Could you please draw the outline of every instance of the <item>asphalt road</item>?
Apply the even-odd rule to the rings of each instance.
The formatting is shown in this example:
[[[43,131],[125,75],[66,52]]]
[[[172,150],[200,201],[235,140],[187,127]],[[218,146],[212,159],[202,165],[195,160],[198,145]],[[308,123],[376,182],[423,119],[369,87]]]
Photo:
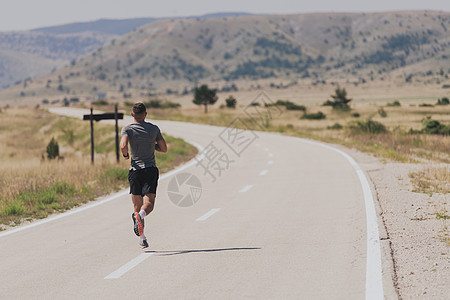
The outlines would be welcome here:
[[[127,298],[154,299],[377,299],[384,298],[380,280],[379,258],[376,251],[379,236],[371,236],[367,198],[359,174],[348,158],[330,148],[298,139],[272,134],[165,121],[154,121],[164,133],[182,137],[204,148],[203,155],[176,173],[166,175],[161,178],[154,212],[145,219],[150,248],[143,250],[138,246],[138,239],[133,233],[131,217],[132,207],[130,197],[125,191],[96,205],[79,210],[34,225],[0,233],[0,299],[57,299],[66,298],[89,299],[123,299]],[[59,109],[58,113],[81,115],[81,111]],[[121,124],[129,123],[131,119],[127,118]]]

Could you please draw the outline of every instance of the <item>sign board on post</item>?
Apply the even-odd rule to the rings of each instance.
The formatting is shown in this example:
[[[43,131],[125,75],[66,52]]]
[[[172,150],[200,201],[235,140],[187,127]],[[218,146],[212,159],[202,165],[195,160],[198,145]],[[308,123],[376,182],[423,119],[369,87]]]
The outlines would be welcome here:
[[[97,121],[109,119],[114,119],[115,121],[116,145],[116,158],[118,163],[119,161],[119,147],[118,126],[118,119],[123,119],[124,114],[122,113],[118,113],[117,110],[118,108],[116,103],[115,108],[115,112],[113,113],[95,114],[93,114],[93,108],[91,108],[91,113],[87,115],[83,115],[83,120],[90,120],[91,128],[91,159],[92,165],[94,162],[94,141],[93,120]]]

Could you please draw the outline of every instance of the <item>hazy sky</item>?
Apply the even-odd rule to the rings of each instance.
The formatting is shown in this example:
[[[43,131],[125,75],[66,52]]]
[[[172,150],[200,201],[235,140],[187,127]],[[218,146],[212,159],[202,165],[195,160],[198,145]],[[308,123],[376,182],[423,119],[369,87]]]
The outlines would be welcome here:
[[[270,1],[266,0],[223,0],[219,1],[209,0],[164,0],[160,1],[148,0],[0,0],[0,31],[32,29],[45,26],[58,25],[75,22],[92,21],[102,18],[117,19],[140,17],[188,16],[219,12],[244,12],[264,14],[319,12],[365,12],[399,10],[419,10],[424,9],[445,11],[450,12],[450,0],[444,0],[355,0],[311,0],[307,1],[285,0]]]

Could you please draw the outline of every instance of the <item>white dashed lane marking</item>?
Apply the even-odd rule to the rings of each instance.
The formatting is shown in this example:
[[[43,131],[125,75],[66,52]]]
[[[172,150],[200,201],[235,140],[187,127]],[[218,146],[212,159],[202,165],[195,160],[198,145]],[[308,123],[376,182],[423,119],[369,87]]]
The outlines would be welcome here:
[[[254,186],[250,185],[248,185],[246,186],[240,190],[240,193],[243,193],[248,191]]]
[[[267,162],[269,163],[267,164],[272,165],[273,163],[273,161],[271,160]]]
[[[195,220],[198,221],[203,221],[207,219],[211,216],[216,213],[221,209],[219,208],[216,208],[212,209],[208,212],[202,216]]]
[[[136,266],[152,255],[154,254],[152,253],[143,253],[132,260],[107,276],[103,279],[117,279],[119,278]]]
[[[259,175],[262,176],[266,175],[268,172],[268,170],[264,170],[260,172]]]

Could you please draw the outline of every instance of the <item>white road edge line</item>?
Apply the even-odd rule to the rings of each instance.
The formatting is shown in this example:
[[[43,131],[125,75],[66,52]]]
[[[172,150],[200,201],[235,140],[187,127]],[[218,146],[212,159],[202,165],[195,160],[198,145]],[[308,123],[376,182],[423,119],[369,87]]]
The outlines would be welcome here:
[[[195,220],[198,221],[203,221],[207,219],[214,214],[221,210],[221,208],[216,208],[212,209],[208,212],[202,216]]]
[[[240,193],[244,193],[250,190],[253,186],[254,185],[248,185],[246,186],[240,190]]]
[[[155,253],[143,253],[127,263],[115,271],[103,278],[106,279],[117,279],[119,278],[126,273],[149,257]]]
[[[365,299],[370,300],[375,299],[380,300],[384,299],[384,294],[382,277],[381,254],[377,216],[373,198],[369,183],[363,171],[352,157],[343,151],[325,144],[300,138],[288,137],[305,143],[322,147],[334,151],[338,153],[347,159],[354,169],[359,178],[363,192],[365,204],[366,212],[367,247],[366,264],[366,282]]]
[[[129,189],[125,189],[103,200],[94,202],[90,204],[77,208],[71,210],[67,212],[63,213],[29,224],[21,226],[11,230],[8,230],[4,232],[0,232],[0,238],[15,233],[35,227],[44,224],[78,213],[92,208],[109,202],[116,199],[129,193]],[[160,180],[163,180],[177,173],[182,171],[191,166],[197,163],[204,156],[203,152],[204,148],[202,146],[195,142],[184,140],[187,142],[195,146],[199,150],[199,154],[195,157],[185,164],[179,167],[160,176]]]
[[[260,172],[259,175],[262,176],[266,175],[268,172],[268,170],[264,170]]]

